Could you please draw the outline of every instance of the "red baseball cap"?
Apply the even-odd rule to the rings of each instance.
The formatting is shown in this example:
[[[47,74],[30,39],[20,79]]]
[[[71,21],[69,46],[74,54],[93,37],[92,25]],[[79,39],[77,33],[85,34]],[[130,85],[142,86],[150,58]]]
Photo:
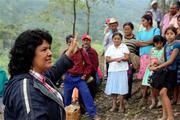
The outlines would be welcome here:
[[[87,40],[91,41],[91,37],[89,35],[86,34],[82,35],[82,39],[81,37],[82,41],[85,39],[89,39]]]

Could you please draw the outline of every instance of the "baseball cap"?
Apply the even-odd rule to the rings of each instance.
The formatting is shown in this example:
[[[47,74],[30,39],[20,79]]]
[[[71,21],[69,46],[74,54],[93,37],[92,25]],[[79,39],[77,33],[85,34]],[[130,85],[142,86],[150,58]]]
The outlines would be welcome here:
[[[85,39],[87,39],[91,41],[91,37],[89,35],[86,34],[82,35],[82,39],[81,37],[82,41]]]
[[[109,24],[114,23],[118,23],[118,21],[114,18],[110,18]]]

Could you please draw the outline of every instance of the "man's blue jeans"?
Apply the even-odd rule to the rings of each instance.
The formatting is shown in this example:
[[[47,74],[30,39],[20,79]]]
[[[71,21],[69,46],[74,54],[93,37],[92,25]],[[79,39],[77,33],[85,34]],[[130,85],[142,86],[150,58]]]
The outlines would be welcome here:
[[[68,73],[65,74],[64,87],[64,98],[65,106],[67,106],[71,104],[72,96],[73,89],[76,87],[78,88],[80,95],[81,93],[82,99],[83,101],[87,111],[90,116],[93,117],[96,115],[96,107],[95,107],[93,99],[91,95],[88,87],[86,81],[81,79],[81,76],[73,76]]]

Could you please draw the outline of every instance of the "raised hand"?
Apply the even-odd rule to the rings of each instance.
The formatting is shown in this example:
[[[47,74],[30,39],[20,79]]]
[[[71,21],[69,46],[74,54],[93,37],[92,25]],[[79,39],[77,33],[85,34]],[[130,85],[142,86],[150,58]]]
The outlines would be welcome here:
[[[65,54],[70,57],[77,51],[77,43],[78,33],[76,33],[74,38],[70,38],[72,39],[69,47]]]

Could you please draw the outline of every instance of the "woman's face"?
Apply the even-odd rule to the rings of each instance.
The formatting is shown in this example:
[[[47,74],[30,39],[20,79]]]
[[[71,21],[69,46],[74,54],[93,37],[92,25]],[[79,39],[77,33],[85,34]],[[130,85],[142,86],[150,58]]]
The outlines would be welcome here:
[[[125,25],[127,26],[123,26],[125,27],[123,28],[125,36],[128,36],[132,34],[132,29],[129,25]]]
[[[49,43],[47,41],[43,40],[43,43],[36,48],[35,52],[35,56],[32,63],[32,69],[37,72],[40,73],[44,72],[45,71],[51,67],[52,65],[51,57],[52,57],[51,47]]]
[[[176,34],[170,29],[166,31],[168,32],[165,33],[166,38],[168,43],[171,43],[175,40]]]
[[[145,28],[148,27],[150,25],[150,21],[147,20],[143,18],[142,17],[141,22],[144,28],[145,26]]]
[[[120,36],[119,35],[115,35],[113,38],[113,42],[115,46],[119,46],[121,44],[121,40],[122,40]]]

